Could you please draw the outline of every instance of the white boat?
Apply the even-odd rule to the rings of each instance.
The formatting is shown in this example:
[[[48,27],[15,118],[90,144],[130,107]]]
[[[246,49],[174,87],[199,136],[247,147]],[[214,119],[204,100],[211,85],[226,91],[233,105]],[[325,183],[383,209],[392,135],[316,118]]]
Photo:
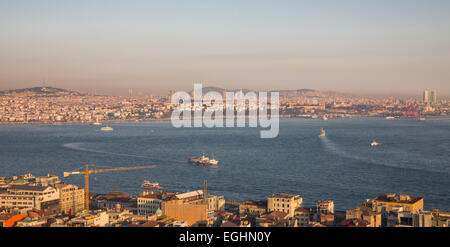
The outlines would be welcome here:
[[[106,127],[102,127],[101,130],[102,131],[113,131],[114,129],[108,126],[104,126]]]
[[[384,117],[389,120],[394,119],[396,118],[392,116],[386,116],[388,117]]]
[[[218,160],[214,159],[214,154],[212,159],[211,159],[205,156],[204,152],[203,151],[201,156],[194,156],[188,159],[190,160],[187,160],[191,163],[199,165],[207,166],[211,166],[216,167],[218,164]]]
[[[373,146],[377,146],[381,144],[382,143],[379,143],[375,141],[373,141],[373,143],[372,141],[370,145]]]
[[[91,124],[95,125],[93,126],[99,126],[103,124],[99,122],[95,122]]]
[[[141,186],[142,188],[151,189],[155,189],[159,188],[159,183],[157,182],[151,182],[147,180],[144,180],[144,182]]]
[[[326,134],[325,130],[322,128],[321,128],[320,132],[319,137],[324,137]]]
[[[323,117],[322,115],[322,120],[326,121],[327,119],[328,121],[328,118],[325,114]]]

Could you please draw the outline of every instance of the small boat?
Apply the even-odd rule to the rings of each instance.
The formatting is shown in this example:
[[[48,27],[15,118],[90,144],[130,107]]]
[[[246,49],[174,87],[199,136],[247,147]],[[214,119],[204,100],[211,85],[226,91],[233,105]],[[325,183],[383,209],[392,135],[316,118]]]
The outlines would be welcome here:
[[[194,156],[188,159],[189,162],[195,164],[205,166],[209,166],[216,167],[218,164],[218,160],[214,159],[214,154],[213,157],[211,159],[207,157],[206,157],[204,152],[203,151],[201,156]]]
[[[114,129],[108,126],[104,126],[106,127],[103,127],[99,130],[104,131],[113,131]]]
[[[326,121],[327,119],[328,121],[328,118],[325,114],[323,117],[322,115],[322,120]]]
[[[151,182],[147,180],[144,180],[143,184],[141,186],[142,188],[151,189],[155,189],[159,188],[159,183],[157,182]]]
[[[319,137],[324,137],[326,134],[325,130],[322,128],[321,128],[320,132]]]
[[[387,116],[384,118],[390,120],[395,119],[395,117],[391,116]]]
[[[381,144],[382,143],[379,143],[375,141],[373,141],[373,143],[372,141],[370,145],[373,146],[377,146]]]

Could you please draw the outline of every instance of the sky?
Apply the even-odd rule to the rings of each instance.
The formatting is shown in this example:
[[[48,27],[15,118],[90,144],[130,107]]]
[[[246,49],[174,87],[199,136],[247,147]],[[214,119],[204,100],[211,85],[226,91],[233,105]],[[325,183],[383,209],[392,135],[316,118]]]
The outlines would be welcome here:
[[[436,89],[439,96],[450,97],[450,6],[449,0],[408,0],[400,1],[370,0],[274,1],[254,0],[200,1],[76,0],[53,1],[45,0],[0,0],[0,90],[47,85],[62,88],[114,95],[127,95],[130,88],[136,93],[164,93],[170,90],[192,90],[195,83],[226,88],[246,88],[256,90],[291,89],[308,88],[361,94],[420,95],[424,89]]]

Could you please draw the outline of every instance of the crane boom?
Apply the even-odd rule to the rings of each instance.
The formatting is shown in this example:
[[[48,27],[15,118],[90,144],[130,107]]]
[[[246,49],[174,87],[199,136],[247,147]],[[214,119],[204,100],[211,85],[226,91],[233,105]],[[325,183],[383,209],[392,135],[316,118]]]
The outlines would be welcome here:
[[[85,178],[85,209],[88,213],[89,211],[89,174],[93,174],[116,171],[131,170],[146,169],[150,168],[154,168],[157,166],[147,166],[127,167],[122,167],[106,169],[99,169],[89,170],[89,165],[87,164],[86,163],[85,169],[86,170],[82,171],[64,172],[64,177],[77,174],[83,174]]]

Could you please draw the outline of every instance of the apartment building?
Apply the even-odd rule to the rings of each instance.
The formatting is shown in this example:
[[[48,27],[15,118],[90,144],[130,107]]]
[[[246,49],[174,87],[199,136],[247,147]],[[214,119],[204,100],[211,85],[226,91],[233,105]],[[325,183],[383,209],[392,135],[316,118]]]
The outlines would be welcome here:
[[[164,200],[168,195],[168,194],[163,192],[159,192],[157,193],[150,193],[152,194],[147,193],[141,194],[137,199],[137,211],[139,215],[152,215],[156,213],[159,208],[161,211],[161,205]]]
[[[59,199],[60,212],[66,214],[75,214],[80,212],[84,210],[85,204],[85,193],[84,189],[74,185],[61,183],[55,185],[59,192],[59,196],[60,200]]]
[[[374,198],[373,201],[376,211],[381,212],[383,209],[388,212],[392,211],[396,209],[403,208],[402,210],[407,212],[418,213],[419,211],[423,211],[423,198],[419,197],[402,194],[399,195],[395,194],[390,194],[386,195],[381,195]]]
[[[320,214],[334,214],[334,202],[331,200],[321,200],[323,201],[319,201],[316,203],[317,213]]]
[[[287,213],[289,217],[293,217],[295,213],[295,209],[296,209],[302,206],[303,200],[299,195],[288,194],[286,193],[283,193],[279,194],[273,194],[268,197],[267,205],[268,209],[268,212],[278,211]]]
[[[57,189],[53,187],[49,186],[16,185],[12,185],[7,188],[0,190],[0,207],[21,209],[28,208],[32,209],[33,208],[40,210],[43,209],[54,209],[58,208],[59,198],[59,193]]]

